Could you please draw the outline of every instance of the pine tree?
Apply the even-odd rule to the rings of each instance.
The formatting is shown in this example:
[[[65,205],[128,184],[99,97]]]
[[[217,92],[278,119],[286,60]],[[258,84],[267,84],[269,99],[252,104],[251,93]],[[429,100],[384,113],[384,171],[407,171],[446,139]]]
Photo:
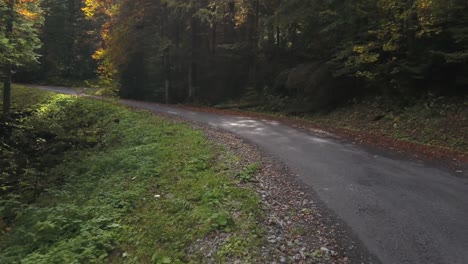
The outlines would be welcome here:
[[[42,23],[42,13],[39,5],[39,1],[29,0],[0,0],[0,74],[4,81],[3,94],[3,115],[8,116],[10,111],[11,81],[13,72],[16,68],[23,67],[37,62],[38,56],[37,50],[42,46],[38,36],[39,25]]]

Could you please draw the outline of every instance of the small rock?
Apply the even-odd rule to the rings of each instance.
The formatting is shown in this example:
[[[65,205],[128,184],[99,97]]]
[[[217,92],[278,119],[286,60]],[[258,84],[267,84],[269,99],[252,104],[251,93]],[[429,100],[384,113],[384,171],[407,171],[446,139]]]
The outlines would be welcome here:
[[[286,258],[285,257],[281,257],[279,261],[281,262],[279,263],[286,263]]]
[[[268,242],[272,244],[276,243],[276,241],[277,241],[275,236],[271,236],[268,238]]]
[[[296,260],[301,260],[302,258],[300,254],[298,254],[294,256],[293,259]]]
[[[321,247],[320,250],[325,253],[328,254],[330,253],[330,250],[329,249],[325,247]]]
[[[277,218],[273,217],[268,220],[268,221],[270,225],[275,225],[279,223],[277,222],[279,222]]]

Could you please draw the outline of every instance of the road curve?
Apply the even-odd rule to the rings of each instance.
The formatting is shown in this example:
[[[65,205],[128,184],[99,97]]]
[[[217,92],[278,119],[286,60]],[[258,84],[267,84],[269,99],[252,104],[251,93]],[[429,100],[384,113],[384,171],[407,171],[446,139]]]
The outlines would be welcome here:
[[[468,264],[468,172],[457,172],[438,166],[396,158],[392,155],[368,150],[358,146],[344,143],[329,137],[298,130],[277,122],[251,118],[192,111],[150,103],[122,100],[125,105],[178,116],[193,121],[205,123],[211,126],[229,131],[249,141],[287,164],[303,183],[309,186],[324,204],[346,223],[369,251],[383,263],[396,264],[414,263],[419,264]],[[41,87],[43,89],[70,94],[75,92],[67,88]]]

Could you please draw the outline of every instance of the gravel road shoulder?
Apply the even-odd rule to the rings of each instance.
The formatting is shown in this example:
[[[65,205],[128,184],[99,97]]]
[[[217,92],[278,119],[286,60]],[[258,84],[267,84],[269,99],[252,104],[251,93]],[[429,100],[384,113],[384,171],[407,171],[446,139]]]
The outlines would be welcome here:
[[[175,122],[181,122],[189,124],[195,129],[203,131],[209,140],[223,146],[227,151],[235,154],[241,158],[237,166],[243,167],[253,163],[261,164],[254,178],[248,185],[257,192],[261,200],[265,216],[261,223],[266,231],[263,247],[261,249],[263,263],[380,263],[373,256],[372,257],[351,232],[349,228],[322,204],[311,189],[305,187],[291,171],[274,157],[266,154],[252,144],[228,132],[211,127],[207,125],[186,120],[182,118],[160,113],[154,113],[157,115]],[[207,260],[211,258],[208,254]]]

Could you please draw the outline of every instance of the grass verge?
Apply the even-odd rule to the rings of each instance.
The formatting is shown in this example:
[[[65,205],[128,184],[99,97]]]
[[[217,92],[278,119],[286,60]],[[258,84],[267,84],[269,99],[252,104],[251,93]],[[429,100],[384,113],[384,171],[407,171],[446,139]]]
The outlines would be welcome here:
[[[193,130],[189,126],[170,122],[143,111],[132,111],[120,106],[95,100],[72,97],[21,87],[13,87],[14,111],[29,111],[22,124],[31,128],[48,131],[55,139],[60,138],[76,144],[86,142],[85,147],[71,147],[60,153],[62,157],[59,163],[48,166],[40,175],[51,181],[43,182],[40,195],[32,202],[5,195],[0,207],[1,219],[14,205],[14,217],[3,221],[0,232],[0,263],[196,263],[207,262],[203,250],[208,248],[213,251],[213,260],[220,262],[239,260],[243,263],[255,263],[259,253],[257,249],[262,242],[262,230],[257,221],[262,217],[258,198],[254,191],[242,186],[236,177],[240,172],[232,167],[233,157],[220,159],[222,148],[207,141],[202,132]]]

